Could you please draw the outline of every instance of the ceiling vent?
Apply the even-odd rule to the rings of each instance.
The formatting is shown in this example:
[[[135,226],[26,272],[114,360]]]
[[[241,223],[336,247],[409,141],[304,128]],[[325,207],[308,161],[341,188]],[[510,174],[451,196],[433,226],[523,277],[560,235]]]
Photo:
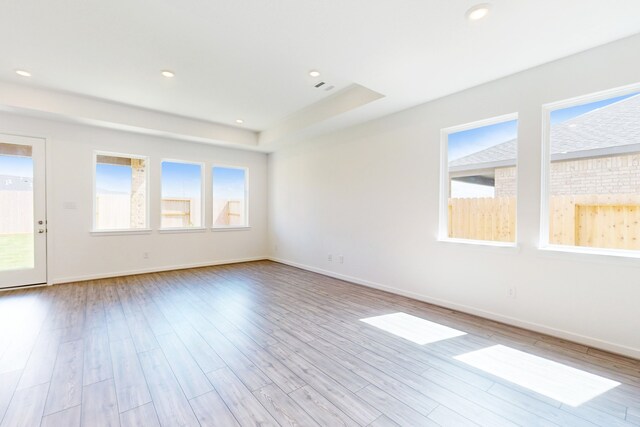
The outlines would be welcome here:
[[[328,85],[326,82],[322,81],[318,83],[313,86],[318,89],[322,88],[326,91],[329,91],[335,88],[335,86],[333,85]]]

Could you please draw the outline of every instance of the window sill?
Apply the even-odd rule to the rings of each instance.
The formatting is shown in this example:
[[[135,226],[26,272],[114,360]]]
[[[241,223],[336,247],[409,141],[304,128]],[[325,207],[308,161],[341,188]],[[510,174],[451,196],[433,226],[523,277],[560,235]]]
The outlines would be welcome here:
[[[152,230],[148,228],[143,229],[131,229],[109,230],[91,230],[89,234],[96,236],[121,235],[134,235],[147,234],[151,234]]]
[[[553,245],[546,245],[539,248],[541,251],[562,253],[570,254],[568,256],[573,255],[577,256],[588,255],[592,255],[623,259],[635,260],[640,259],[640,251],[634,250],[613,249],[595,248],[575,246]]]
[[[496,248],[515,249],[519,249],[519,246],[515,243],[495,241],[475,240],[467,239],[445,238],[439,238],[437,242],[452,244],[456,244],[468,246],[473,247],[487,247]]]
[[[194,233],[205,232],[207,228],[203,227],[188,227],[190,228],[184,227],[186,228],[168,228],[160,229],[157,231],[161,234],[186,233]]]
[[[248,231],[252,228],[249,226],[237,226],[235,227],[212,227],[211,230],[213,232],[217,232],[236,231]]]

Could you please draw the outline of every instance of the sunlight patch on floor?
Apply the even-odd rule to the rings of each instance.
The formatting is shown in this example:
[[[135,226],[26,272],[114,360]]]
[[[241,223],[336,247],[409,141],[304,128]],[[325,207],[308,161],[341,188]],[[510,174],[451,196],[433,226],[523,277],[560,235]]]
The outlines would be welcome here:
[[[460,355],[454,358],[486,372],[563,403],[576,407],[598,396],[619,385],[620,383],[597,375],[537,356],[501,345],[497,345]]]
[[[362,319],[361,321],[385,331],[413,342],[422,345],[460,336],[467,333],[452,328],[401,312],[396,313]]]

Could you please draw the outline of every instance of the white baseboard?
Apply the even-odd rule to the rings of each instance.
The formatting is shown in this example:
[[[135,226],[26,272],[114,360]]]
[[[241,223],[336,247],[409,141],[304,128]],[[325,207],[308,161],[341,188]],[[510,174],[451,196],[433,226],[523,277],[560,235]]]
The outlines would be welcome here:
[[[640,359],[640,349],[634,348],[571,332],[528,321],[457,303],[403,290],[378,283],[314,267],[275,257],[268,257],[269,260],[350,282],[372,288],[381,290],[421,301],[503,323],[570,341],[636,359]]]
[[[50,284],[59,284],[84,281],[126,276],[149,273],[154,273],[159,272],[212,266],[239,263],[264,260],[269,258],[265,256],[238,259],[222,260],[209,262],[157,267],[142,269],[104,273],[53,279]]]
[[[0,292],[6,292],[16,290],[28,289],[48,286],[48,284],[46,283],[41,283],[43,284],[39,284],[25,285],[12,287],[0,288]]]

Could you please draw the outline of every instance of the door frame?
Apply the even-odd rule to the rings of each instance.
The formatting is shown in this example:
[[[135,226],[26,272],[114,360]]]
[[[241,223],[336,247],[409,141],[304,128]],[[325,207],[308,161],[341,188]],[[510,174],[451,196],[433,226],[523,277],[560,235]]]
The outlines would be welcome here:
[[[51,268],[49,255],[52,249],[52,243],[51,222],[48,217],[51,194],[48,190],[50,179],[50,154],[48,149],[48,139],[41,136],[28,135],[20,132],[0,131],[0,139],[6,138],[6,142],[11,143],[12,138],[16,143],[20,143],[20,139],[24,143],[35,140],[41,142],[43,151],[43,163],[41,167],[44,168],[41,186],[44,193],[44,197],[42,197],[42,213],[45,223],[45,242],[41,262],[44,263],[43,272],[45,281],[31,284],[19,284],[6,287],[0,287],[0,292],[29,287],[47,286],[52,284],[51,279]],[[38,220],[34,211],[34,222]],[[37,225],[34,223],[34,233]]]

